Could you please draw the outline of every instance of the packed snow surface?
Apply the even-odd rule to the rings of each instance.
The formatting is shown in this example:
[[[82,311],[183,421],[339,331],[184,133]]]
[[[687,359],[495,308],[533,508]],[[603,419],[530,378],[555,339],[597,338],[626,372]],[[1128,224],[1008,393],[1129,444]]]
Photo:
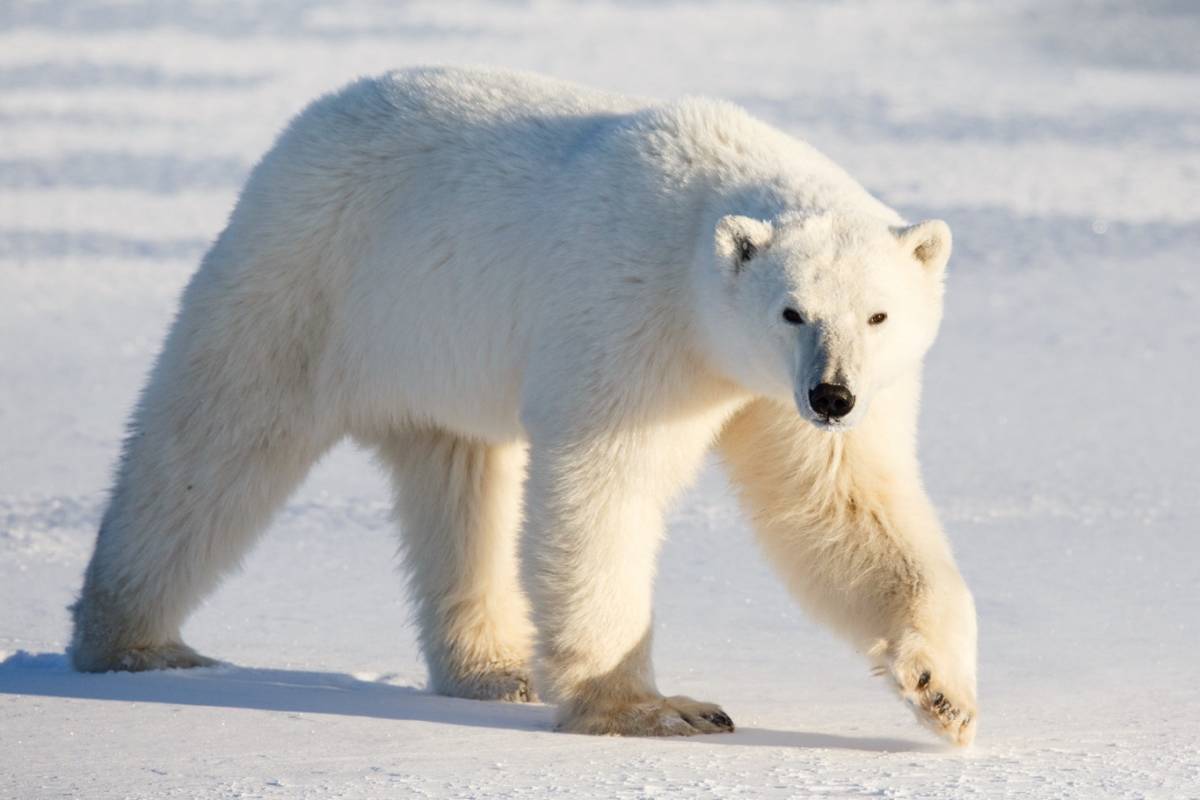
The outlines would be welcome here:
[[[1200,797],[1200,441],[1196,400],[1200,384],[1200,11],[1187,2],[840,3],[562,4],[244,2],[172,1],[0,3],[0,798],[315,797]],[[721,702],[740,726],[736,734],[680,740],[592,738],[553,733],[550,708],[461,701],[429,695],[394,560],[386,487],[367,456],[346,446],[331,455],[281,513],[254,554],[186,626],[187,641],[228,665],[185,673],[78,675],[66,668],[67,610],[90,550],[125,420],[190,272],[223,223],[247,171],[288,118],[312,98],[359,75],[425,62],[491,64],[535,70],[641,96],[719,95],[816,144],[910,218],[945,217],[956,232],[945,325],[928,363],[921,443],[925,472],[980,610],[981,732],[971,751],[951,751],[928,736],[851,649],[806,619],[766,568],[715,463],[672,513],[656,597],[655,661],[662,689]]]

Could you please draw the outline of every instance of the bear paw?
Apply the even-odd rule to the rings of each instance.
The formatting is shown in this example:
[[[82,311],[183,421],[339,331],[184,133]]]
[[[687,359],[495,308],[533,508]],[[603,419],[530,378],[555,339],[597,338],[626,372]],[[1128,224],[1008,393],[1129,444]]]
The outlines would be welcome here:
[[[129,648],[108,653],[100,657],[88,657],[81,653],[73,653],[73,662],[78,670],[88,672],[98,672],[119,671],[136,672],[153,670],[180,669],[217,666],[219,662],[198,653],[188,646],[180,642],[170,642],[159,645]]]
[[[877,668],[876,673],[890,675],[900,696],[904,699],[922,724],[955,745],[966,746],[973,741],[977,728],[978,712],[976,704],[974,677],[961,667],[956,667],[953,659],[939,656],[918,634],[907,634],[894,646],[881,645],[880,650],[890,656],[890,662]]]
[[[512,702],[536,702],[538,698],[533,688],[529,670],[523,666],[499,664],[469,671],[447,680],[439,681],[436,690],[439,694],[466,699]]]
[[[581,708],[567,715],[558,728],[567,732],[597,735],[649,736],[688,736],[701,734],[733,732],[735,723],[718,705],[698,701],[682,696],[652,698],[610,706]]]

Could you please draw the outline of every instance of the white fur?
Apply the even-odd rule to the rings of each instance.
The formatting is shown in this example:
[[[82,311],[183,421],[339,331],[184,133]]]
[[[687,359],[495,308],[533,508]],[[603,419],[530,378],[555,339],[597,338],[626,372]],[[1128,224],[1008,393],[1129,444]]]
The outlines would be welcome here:
[[[206,664],[178,638],[183,619],[235,564],[316,458],[347,434],[374,448],[395,477],[398,511],[433,689],[466,697],[528,699],[530,653],[536,628],[537,689],[559,707],[564,729],[597,733],[654,734],[710,732],[732,727],[717,706],[659,694],[650,667],[651,587],[664,510],[717,441],[771,557],[800,598],[875,658],[928,722],[958,742],[974,734],[974,611],[920,483],[914,436],[920,364],[938,326],[949,232],[940,221],[910,227],[818,152],[725,104],[702,99],[654,105],[525,75],[425,68],[362,81],[314,103],[296,119],[251,175],[232,218],[193,280],[137,411],[75,615],[74,664],[85,671]],[[821,382],[842,382],[858,396],[853,412],[839,421],[812,409],[808,393]],[[806,325],[789,325],[779,317],[784,306],[803,314]]]

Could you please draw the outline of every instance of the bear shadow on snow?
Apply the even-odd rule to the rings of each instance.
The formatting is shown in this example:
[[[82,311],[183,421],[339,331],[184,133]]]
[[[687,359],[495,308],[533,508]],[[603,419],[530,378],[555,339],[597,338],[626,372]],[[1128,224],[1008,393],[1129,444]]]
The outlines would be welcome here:
[[[417,688],[361,679],[342,673],[241,667],[226,665],[210,668],[131,673],[79,674],[70,668],[66,654],[17,652],[0,661],[0,694],[195,706],[422,721],[475,727],[548,732],[553,728],[553,709],[542,705],[482,702],[437,696]],[[679,736],[668,741],[717,743],[722,745],[817,749],[839,749],[880,752],[940,752],[943,746],[890,738],[845,736],[806,731],[785,731],[757,728],[740,728],[734,735],[699,739]]]

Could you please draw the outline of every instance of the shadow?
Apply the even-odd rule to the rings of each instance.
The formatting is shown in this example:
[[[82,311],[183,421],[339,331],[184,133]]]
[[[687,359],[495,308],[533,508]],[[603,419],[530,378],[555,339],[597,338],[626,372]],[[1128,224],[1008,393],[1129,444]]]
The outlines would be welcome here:
[[[23,108],[18,111],[0,111],[0,123],[6,127],[49,125],[83,127],[95,126],[108,127],[119,127],[156,126],[182,129],[193,123],[183,119],[147,114],[91,109],[78,110],[70,109],[43,109]]]
[[[0,69],[0,90],[52,89],[62,91],[86,91],[101,87],[184,90],[222,89],[231,90],[255,88],[269,81],[272,77],[266,74],[240,75],[189,72],[170,73],[158,68],[130,64],[75,61],[71,62],[43,62],[22,64]]]
[[[0,259],[32,260],[39,258],[57,258],[69,256],[108,257],[166,260],[170,259],[193,260],[203,254],[210,242],[206,239],[185,237],[159,240],[123,237],[98,232],[76,231],[0,229]]]
[[[835,122],[842,133],[863,141],[991,143],[1014,146],[1030,142],[1062,141],[1112,146],[1135,142],[1167,147],[1195,147],[1199,140],[1200,114],[1191,109],[1169,110],[1149,105],[1109,109],[1092,108],[1059,114],[1011,111],[1003,115],[971,114],[958,109],[939,108],[936,114],[915,118],[903,112],[882,92],[859,94],[848,92],[832,97],[823,94],[783,99],[749,94],[732,97],[734,101],[778,126],[801,134]]]
[[[1055,275],[1058,283],[1063,284],[1059,264],[1090,263],[1098,270],[1110,266],[1126,275],[1130,263],[1138,263],[1144,270],[1153,256],[1163,251],[1193,250],[1200,246],[1200,225],[1192,220],[1175,221],[1167,219],[1136,221],[1104,220],[1102,214],[1025,213],[997,205],[924,207],[906,202],[902,211],[912,219],[935,217],[947,220],[956,234],[953,268],[961,274],[963,265],[969,265],[971,276],[994,273],[1011,288],[1011,277],[1017,273],[1042,272]]]
[[[687,740],[719,745],[805,749],[832,749],[887,753],[911,752],[916,753],[946,753],[952,751],[947,745],[883,737],[862,737],[802,731],[784,731],[755,728],[738,728],[733,734],[727,734],[697,737]]]
[[[135,673],[86,674],[73,671],[63,653],[33,653],[18,651],[0,662],[0,694],[122,702],[156,703],[404,720],[546,733],[554,729],[553,710],[546,705],[472,701],[433,695],[414,687],[390,684],[385,676],[379,680],[365,680],[341,673],[239,667],[231,665],[206,668]],[[891,738],[856,737],[809,732],[745,728],[733,733],[677,739],[671,741],[729,746],[810,749],[835,749],[874,752],[948,752],[944,746]]]
[[[1096,68],[1170,73],[1186,73],[1200,68],[1200,53],[1195,44],[1200,17],[1196,3],[1188,0],[1148,0],[1138,4],[1110,4],[1103,13],[1086,13],[1079,4],[1051,3],[1033,4],[1018,12],[1024,42],[1031,50],[1056,68]]]
[[[419,721],[454,725],[545,732],[553,729],[553,710],[546,706],[474,701],[432,695],[414,687],[360,679],[346,674],[309,671],[248,668],[226,665],[210,668],[134,673],[83,674],[71,669],[64,654],[16,652],[0,663],[0,694],[110,701],[156,703]]]
[[[90,35],[127,31],[152,31],[163,28],[179,29],[190,33],[236,39],[254,36],[301,37],[336,41],[357,38],[457,38],[496,35],[479,25],[441,24],[408,19],[411,15],[391,4],[361,4],[355,12],[338,11],[324,0],[253,0],[249,2],[216,4],[198,3],[193,0],[138,0],[117,3],[101,2],[45,3],[0,3],[0,30],[31,29],[70,33],[83,32]]]
[[[169,154],[143,154],[115,151],[81,151],[48,158],[25,158],[0,160],[0,186],[7,188],[43,188],[62,187],[136,189],[154,193],[173,194],[185,189],[234,189],[242,184],[251,166],[237,158],[217,156],[191,158]]]

